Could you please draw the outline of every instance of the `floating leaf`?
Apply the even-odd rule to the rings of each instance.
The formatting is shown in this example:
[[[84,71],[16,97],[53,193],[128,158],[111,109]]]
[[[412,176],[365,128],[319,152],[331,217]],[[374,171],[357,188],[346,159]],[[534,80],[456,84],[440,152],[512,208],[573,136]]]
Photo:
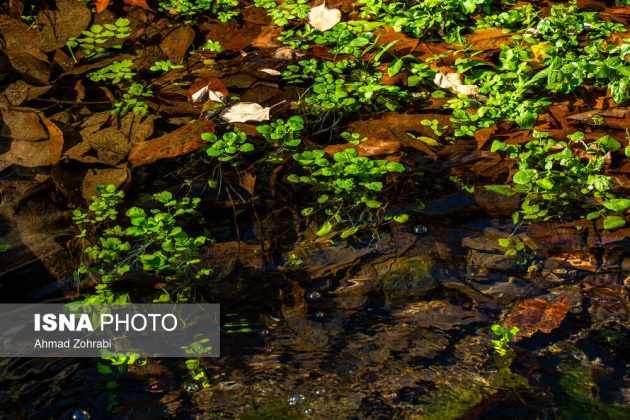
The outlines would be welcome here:
[[[309,24],[316,29],[323,32],[332,28],[341,21],[341,13],[339,9],[331,9],[327,8],[325,4],[311,8],[308,16],[309,18]]]
[[[614,215],[609,215],[611,216],[607,216],[604,218],[603,225],[604,229],[608,230],[612,230],[620,228],[626,225],[626,221],[623,217]]]
[[[110,0],[96,0],[95,3],[95,8],[97,13],[100,13],[104,11],[108,6],[110,2]]]
[[[271,107],[264,107],[256,103],[242,102],[234,105],[222,112],[221,117],[227,121],[232,123],[237,122],[260,121],[266,121],[270,119],[270,111]]]

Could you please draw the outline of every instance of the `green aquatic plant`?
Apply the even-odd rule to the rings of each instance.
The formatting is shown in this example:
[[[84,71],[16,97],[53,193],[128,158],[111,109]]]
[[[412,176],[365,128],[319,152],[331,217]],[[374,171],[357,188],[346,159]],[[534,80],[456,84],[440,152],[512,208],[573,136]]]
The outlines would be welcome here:
[[[237,8],[239,4],[238,0],[162,0],[158,6],[158,10],[163,11],[175,16],[193,17],[202,14],[208,13],[216,17],[222,22],[227,22],[231,20],[239,14]]]
[[[150,87],[145,88],[142,84],[134,83],[130,87],[126,93],[124,93],[122,98],[116,102],[112,111],[112,115],[123,117],[131,110],[135,116],[146,116],[148,113],[148,105],[140,98],[153,96],[153,92]]]
[[[201,139],[209,144],[205,148],[206,155],[211,158],[215,158],[221,162],[231,162],[234,167],[240,163],[234,159],[241,153],[248,153],[254,151],[254,144],[247,142],[247,135],[236,127],[234,130],[225,132],[221,137],[219,137],[213,133],[204,133],[201,135]]]
[[[203,50],[206,51],[220,53],[224,51],[224,49],[220,42],[211,40],[212,39],[208,39],[204,45]]]
[[[172,63],[168,60],[163,60],[159,61],[156,61],[153,66],[149,67],[151,71],[158,71],[167,72],[174,69],[180,69],[184,67],[183,65],[176,65]]]
[[[184,229],[182,223],[187,218],[199,219],[196,209],[200,202],[199,198],[184,197],[177,199],[170,192],[166,191],[154,194],[152,198],[159,205],[147,211],[139,207],[131,207],[125,213],[126,217],[122,224],[112,224],[120,221],[118,209],[124,198],[124,193],[118,190],[112,185],[98,187],[99,195],[92,197],[92,202],[86,212],[78,209],[73,211],[73,220],[81,229],[78,237],[83,240],[82,263],[76,271],[76,276],[87,275],[97,281],[96,293],[85,297],[83,301],[88,303],[109,302],[126,302],[128,298],[124,295],[117,295],[109,290],[109,285],[129,271],[142,271],[153,274],[170,281],[192,278],[198,279],[207,276],[211,273],[211,269],[199,266],[201,262],[199,258],[201,249],[209,240],[206,235],[191,236]]]
[[[300,116],[291,116],[286,122],[282,119],[278,119],[275,121],[270,123],[257,126],[257,131],[262,134],[267,141],[275,146],[281,146],[287,148],[295,148],[301,144],[301,140],[298,133],[304,129],[304,119]]]
[[[283,26],[296,19],[306,19],[310,10],[309,1],[307,0],[285,0],[281,2],[277,2],[276,0],[254,0],[254,4],[258,7],[265,9],[276,26]]]
[[[492,185],[485,188],[507,196],[519,193],[523,195],[519,209],[513,215],[514,224],[520,221],[542,221],[578,216],[593,220],[608,214],[604,219],[604,228],[611,229],[625,226],[625,220],[620,215],[611,213],[624,213],[630,206],[630,200],[616,197],[609,191],[613,188],[612,179],[603,173],[607,153],[620,151],[622,145],[608,134],[589,144],[585,142],[586,136],[581,132],[576,132],[568,136],[566,141],[558,141],[552,138],[549,133],[534,130],[533,135],[534,139],[522,145],[512,145],[495,140],[492,145],[491,152],[502,152],[518,162],[518,171],[513,175],[511,185]],[[579,149],[593,158],[584,159],[578,154]]]
[[[502,357],[507,355],[511,350],[510,343],[514,337],[516,337],[519,331],[519,328],[515,326],[510,329],[508,329],[498,324],[494,324],[491,328],[492,332],[499,338],[491,341],[495,353]]]
[[[115,61],[108,65],[96,71],[88,73],[87,76],[92,82],[109,82],[112,84],[117,84],[124,80],[128,80],[133,78],[136,74],[132,70],[133,61],[129,60],[123,60],[121,61]]]
[[[73,49],[79,47],[87,59],[93,59],[105,56],[112,50],[121,49],[125,38],[131,34],[130,21],[125,18],[118,18],[113,24],[107,23],[101,25],[97,24],[92,25],[89,30],[83,31],[81,37],[72,37],[67,40],[66,45],[75,62],[77,61]]]
[[[382,160],[376,160],[365,157],[360,157],[355,149],[350,148],[334,154],[330,160],[323,150],[310,150],[294,154],[293,159],[300,165],[302,174],[291,174],[286,178],[290,182],[309,186],[317,195],[317,202],[315,206],[305,208],[301,211],[302,215],[307,216],[322,210],[328,219],[317,232],[317,236],[324,236],[331,232],[334,224],[342,221],[342,214],[349,212],[358,207],[365,209],[378,209],[383,207],[383,203],[379,199],[379,194],[383,188],[383,178],[390,173],[400,173],[404,171],[405,167],[401,163]],[[358,226],[353,226],[340,234],[342,238],[352,235],[358,230]]]

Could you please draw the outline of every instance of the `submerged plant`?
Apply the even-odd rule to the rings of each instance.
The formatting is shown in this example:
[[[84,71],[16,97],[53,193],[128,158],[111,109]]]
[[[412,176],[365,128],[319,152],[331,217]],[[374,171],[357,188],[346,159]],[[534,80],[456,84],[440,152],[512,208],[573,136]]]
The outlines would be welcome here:
[[[83,31],[80,38],[74,37],[69,38],[66,44],[75,61],[77,61],[73,49],[79,47],[87,59],[93,59],[105,56],[112,50],[122,48],[123,40],[131,34],[130,21],[125,18],[119,18],[112,24],[106,23],[102,25],[97,24],[92,25],[89,30]]]
[[[129,298],[124,295],[117,295],[109,290],[109,284],[131,271],[142,271],[153,274],[169,281],[184,280],[191,277],[198,279],[211,274],[211,268],[199,267],[201,249],[209,240],[206,235],[192,236],[187,233],[181,223],[187,217],[196,217],[200,199],[185,197],[177,199],[168,191],[154,194],[153,199],[160,205],[147,211],[138,207],[131,207],[125,213],[126,217],[122,224],[112,224],[119,221],[118,208],[124,198],[124,193],[118,190],[112,185],[98,187],[99,195],[92,197],[92,202],[87,211],[77,210],[73,211],[73,221],[82,228],[78,237],[83,239],[83,255],[81,264],[75,273],[79,275],[88,275],[97,281],[96,294],[87,296],[85,301],[93,303],[102,302],[125,302]]]
[[[133,78],[135,74],[132,70],[133,61],[129,60],[124,60],[120,61],[115,61],[108,65],[96,71],[88,73],[87,76],[92,82],[99,82],[108,81],[113,84],[117,84],[124,80],[128,80]]]
[[[208,157],[215,158],[221,162],[232,162],[233,167],[241,163],[233,160],[241,153],[248,153],[254,151],[254,147],[253,144],[247,141],[247,135],[236,127],[234,130],[225,132],[221,137],[219,137],[213,133],[203,133],[200,138],[209,144],[204,148]]]
[[[496,354],[502,357],[507,355],[511,350],[510,343],[514,337],[516,337],[519,331],[519,328],[515,326],[510,329],[508,329],[498,324],[494,324],[491,328],[493,333],[499,337],[495,340],[491,340],[494,350]]]
[[[153,92],[150,87],[146,88],[140,84],[134,83],[123,96],[120,100],[116,102],[113,110],[112,111],[112,115],[124,117],[131,110],[135,116],[146,116],[148,113],[148,105],[140,98],[153,96]]]

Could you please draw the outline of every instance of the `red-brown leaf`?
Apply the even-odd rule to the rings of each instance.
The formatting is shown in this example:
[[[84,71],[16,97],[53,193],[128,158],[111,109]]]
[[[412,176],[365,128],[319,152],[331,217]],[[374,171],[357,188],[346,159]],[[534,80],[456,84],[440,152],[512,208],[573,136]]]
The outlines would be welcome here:
[[[544,298],[535,298],[522,301],[516,304],[508,316],[504,324],[506,328],[512,328],[514,325],[520,329],[519,336],[524,337],[530,337],[537,332],[549,333],[558,327],[567,315],[570,299],[569,295],[563,295],[557,302],[553,303]]]
[[[123,0],[126,5],[128,5],[140,7],[144,9],[149,9],[149,6],[147,5],[146,0]]]
[[[95,0],[95,4],[96,12],[99,13],[103,12],[108,6],[110,2],[110,0]]]

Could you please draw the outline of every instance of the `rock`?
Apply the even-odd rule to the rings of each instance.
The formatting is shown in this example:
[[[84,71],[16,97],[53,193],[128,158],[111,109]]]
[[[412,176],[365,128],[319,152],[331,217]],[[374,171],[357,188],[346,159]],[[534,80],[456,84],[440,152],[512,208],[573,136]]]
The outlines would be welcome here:
[[[391,262],[387,262],[374,266],[379,272],[383,271],[382,278],[382,288],[386,301],[389,303],[403,299],[407,299],[421,296],[438,287],[439,283],[433,272],[435,264],[431,255],[418,255],[420,256],[398,258]]]

